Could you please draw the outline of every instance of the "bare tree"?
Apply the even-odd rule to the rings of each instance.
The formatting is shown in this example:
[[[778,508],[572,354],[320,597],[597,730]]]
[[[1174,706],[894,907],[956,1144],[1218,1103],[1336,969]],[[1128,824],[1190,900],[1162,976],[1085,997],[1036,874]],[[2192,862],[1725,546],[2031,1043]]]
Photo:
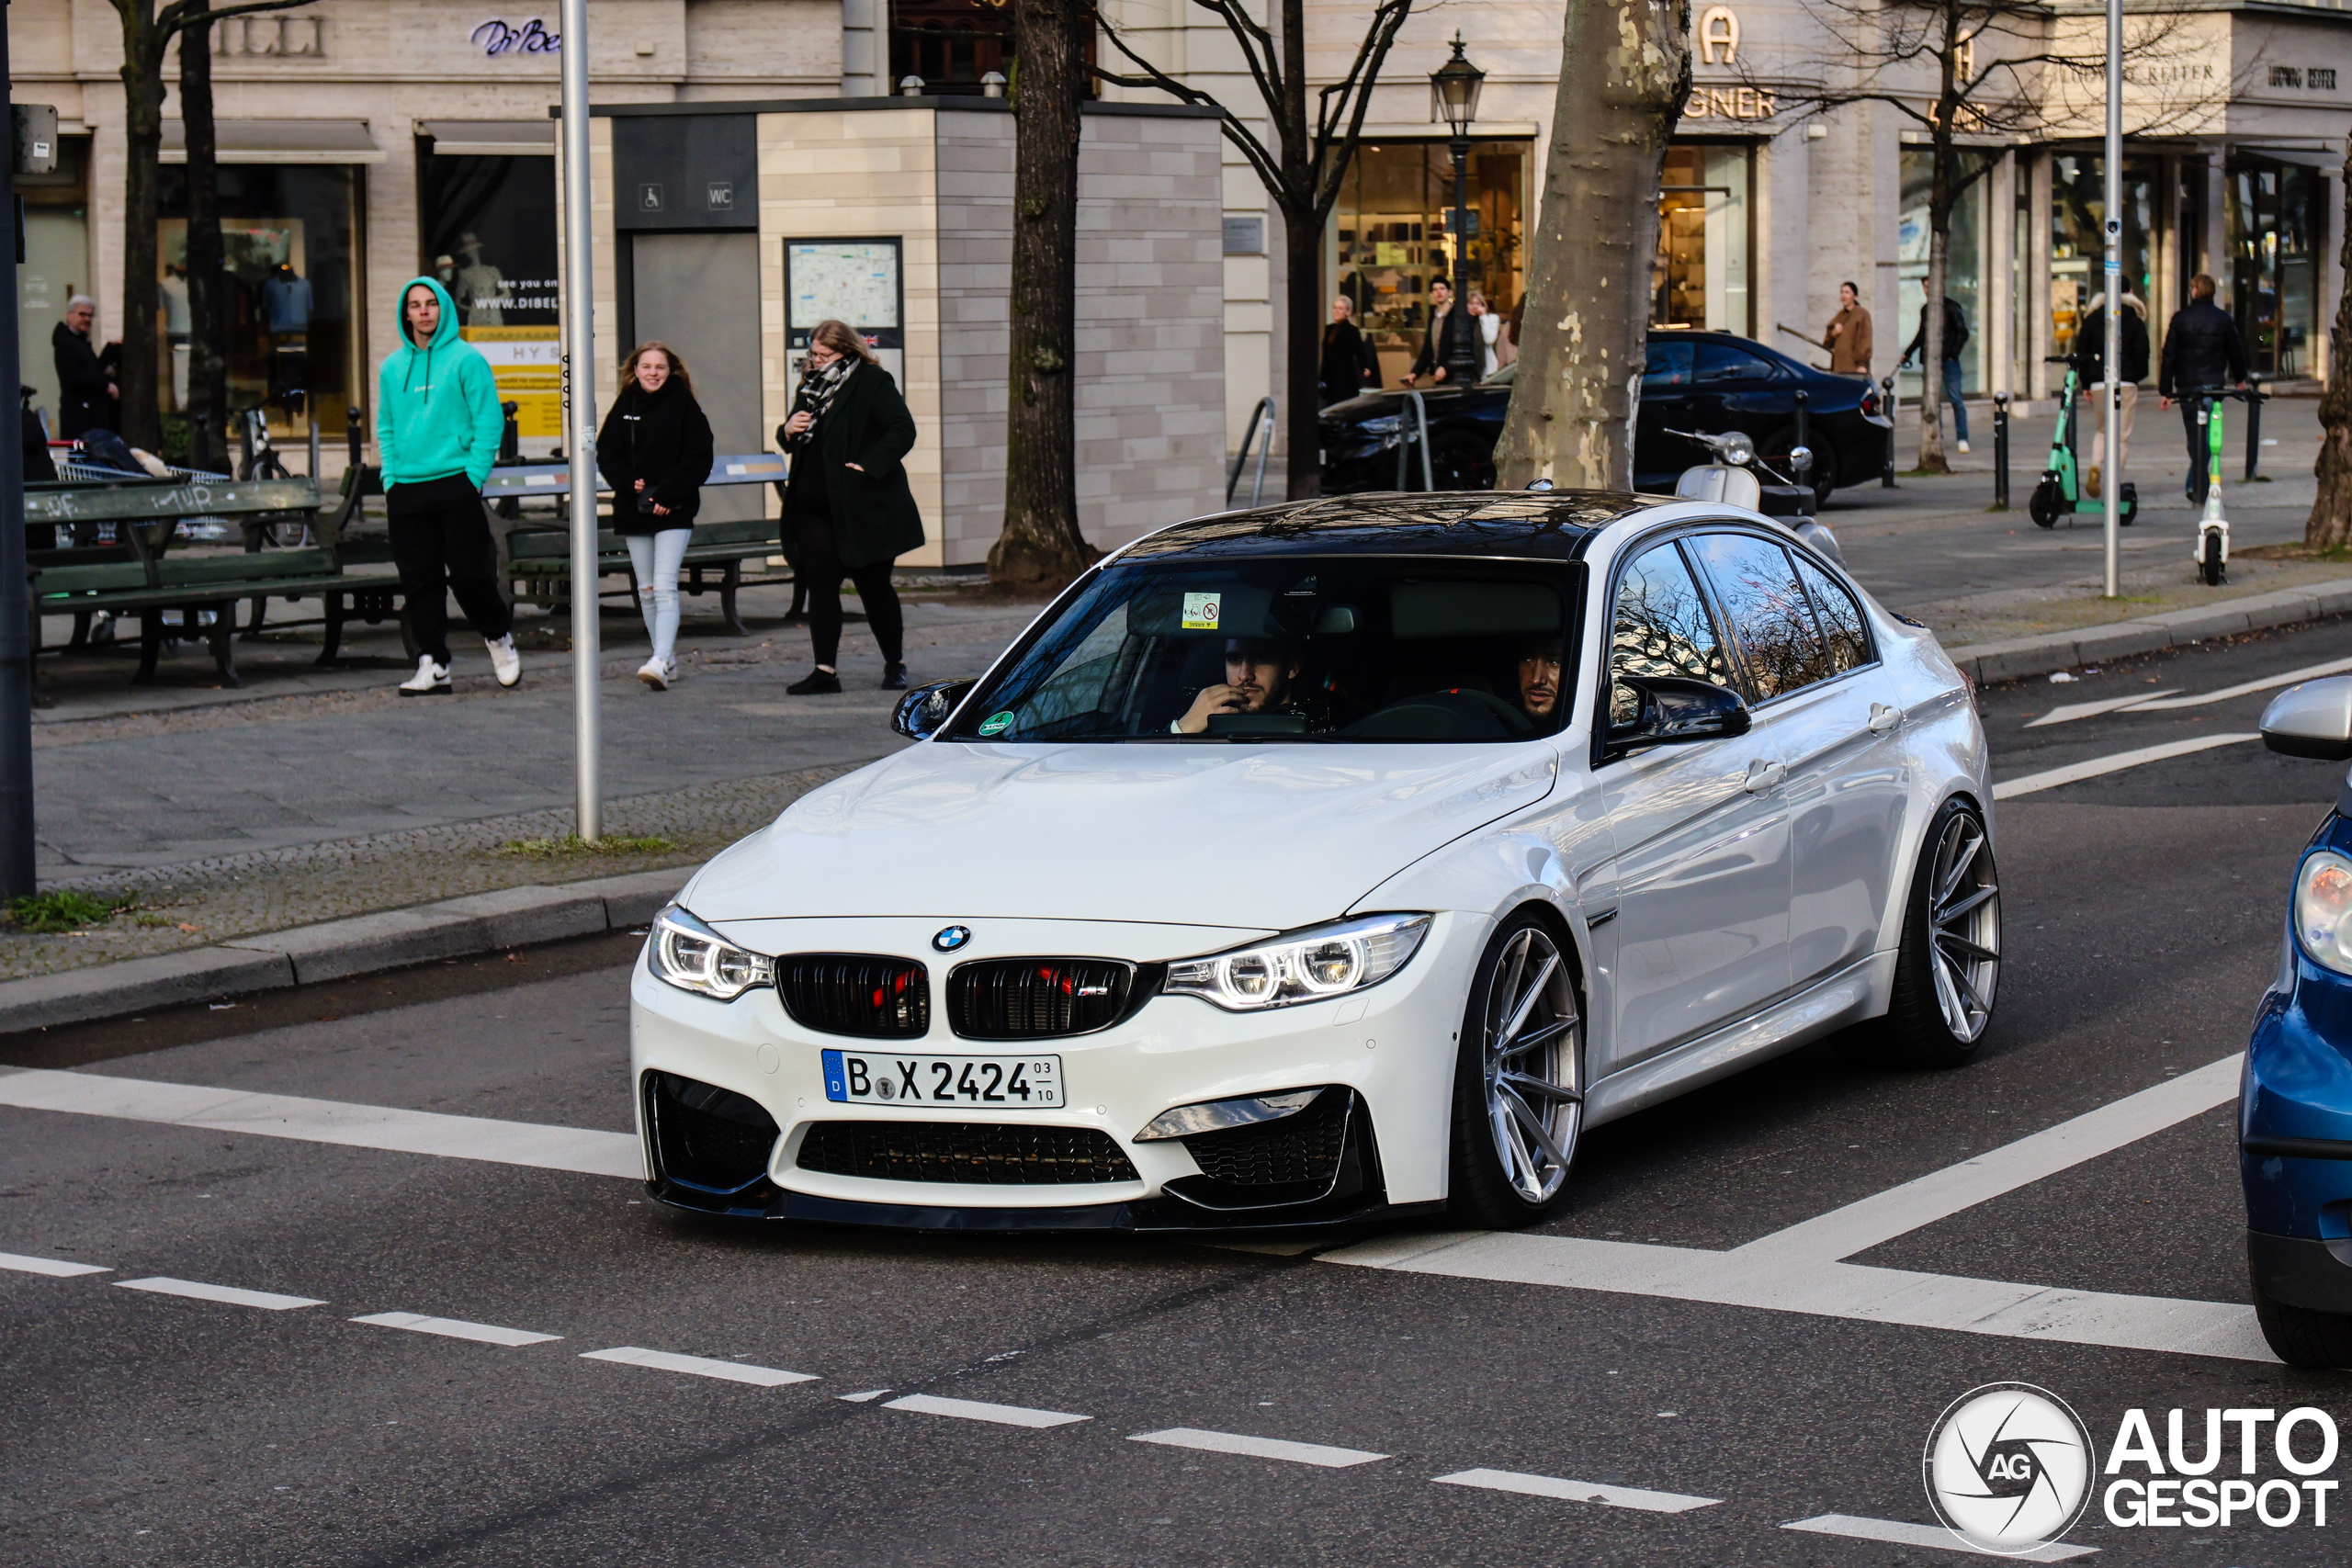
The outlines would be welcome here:
[[[1222,22],[1236,41],[1261,99],[1262,119],[1271,127],[1272,147],[1239,112],[1144,58],[1098,6],[1093,15],[1108,41],[1136,70],[1125,73],[1095,68],[1096,76],[1122,86],[1156,88],[1183,102],[1216,109],[1226,133],[1261,179],[1283,221],[1286,269],[1282,284],[1285,367],[1283,402],[1290,498],[1308,498],[1319,490],[1317,387],[1321,308],[1321,237],[1354,158],[1374,87],[1414,0],[1377,0],[1369,12],[1364,34],[1342,79],[1315,91],[1314,113],[1309,115],[1304,0],[1274,0],[1278,19],[1272,28],[1252,17],[1242,0],[1190,0]]]
[[[2314,466],[2318,482],[2314,505],[2306,522],[2306,547],[2324,549],[2340,548],[2352,541],[2352,288],[2343,291],[2333,329],[2330,376],[2319,407],[2324,439]],[[2352,140],[2346,140],[2345,223],[2340,265],[2352,271]]]
[[[1567,0],[1564,26],[1564,69],[1560,75],[1524,314],[1519,367],[1497,458],[1498,488],[1516,489],[1541,476],[1577,488],[1630,490],[1633,480],[1633,428],[1645,350],[1650,273],[1659,230],[1657,193],[1667,144],[1690,93],[1690,76],[1688,0]]]
[[[211,27],[209,0],[192,0],[189,19],[180,35],[179,82],[182,118],[186,133],[187,229],[184,277],[189,313],[189,467],[201,470],[227,471],[229,444],[226,338],[227,303],[217,172],[217,140],[211,77]]]

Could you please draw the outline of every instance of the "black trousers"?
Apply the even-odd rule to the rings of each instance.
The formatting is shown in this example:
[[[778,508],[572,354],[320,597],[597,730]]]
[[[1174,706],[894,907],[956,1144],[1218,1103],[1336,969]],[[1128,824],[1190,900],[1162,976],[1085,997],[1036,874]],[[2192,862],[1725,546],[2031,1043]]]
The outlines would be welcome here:
[[[893,563],[888,560],[854,569],[844,567],[835,554],[829,519],[805,516],[796,519],[799,558],[796,569],[796,587],[806,585],[815,664],[836,667],[843,623],[841,583],[844,576],[855,585],[871,627],[887,664],[903,663],[903,614],[891,580]]]
[[[2183,420],[2189,467],[2187,489],[2192,504],[2201,507],[2207,499],[2211,479],[2210,438],[2207,427],[2199,421],[2199,412],[2203,400],[2192,398],[2180,401],[2177,406]]]
[[[478,494],[462,476],[416,486],[395,485],[388,496],[390,541],[407,606],[411,628],[420,652],[448,664],[447,595],[453,593],[473,628],[491,641],[507,636],[512,627],[512,611],[499,589],[495,552],[486,511]]]

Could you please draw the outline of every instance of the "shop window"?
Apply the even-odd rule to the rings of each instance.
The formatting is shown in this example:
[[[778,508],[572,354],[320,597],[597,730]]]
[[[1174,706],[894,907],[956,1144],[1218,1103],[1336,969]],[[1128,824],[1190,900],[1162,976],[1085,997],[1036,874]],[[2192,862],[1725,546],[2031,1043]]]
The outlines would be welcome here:
[[[1380,358],[1384,379],[1392,383],[1405,374],[1419,350],[1430,316],[1430,283],[1447,277],[1464,298],[1475,288],[1506,321],[1524,293],[1524,219],[1530,142],[1472,142],[1467,164],[1466,254],[1455,276],[1453,156],[1447,142],[1391,142],[1358,148],[1326,232],[1325,275],[1329,293],[1348,295]]]
[[[429,152],[421,159],[420,211],[424,269],[443,284],[457,306],[462,336],[482,353],[493,367],[502,400],[515,403],[518,437],[526,443],[560,441],[562,435],[555,159],[543,155],[442,155]]]
[[[2052,352],[2062,356],[2073,353],[2076,335],[2094,299],[2104,292],[2105,168],[2101,155],[2060,152],[2052,161],[2051,289]],[[2161,171],[2157,160],[2126,156],[2123,168],[2123,225],[2121,270],[2127,290],[2150,307],[2152,344],[2163,324],[2154,320],[2157,198]]]
[[[1658,251],[1653,268],[1651,325],[1670,328],[1702,328],[1755,336],[1749,282],[1751,243],[1749,195],[1751,153],[1747,145],[1671,145],[1664,162],[1660,187]]]
[[[942,96],[979,96],[983,90],[982,77],[992,71],[1011,78],[1015,50],[1012,8],[1007,0],[889,0],[889,79],[892,93],[909,74],[923,79],[927,94]],[[1096,39],[1090,28],[1085,40],[1085,62],[1090,67],[1097,63]],[[1099,87],[1090,76],[1085,91],[1089,97],[1099,96]]]
[[[2299,377],[2311,374],[2310,337],[2316,324],[2316,246],[2321,181],[2316,170],[2241,155],[2231,160],[2225,183],[2230,299],[2253,372],[2265,376]]]
[[[1963,392],[1973,393],[1984,389],[1990,334],[1983,315],[1986,201],[1990,179],[1981,175],[1968,185],[1954,205],[1947,250],[1946,294],[1960,306],[1970,334],[1961,356]],[[1900,157],[1901,190],[1897,236],[1898,289],[1894,335],[1880,328],[1881,342],[1892,335],[1894,355],[1900,355],[1919,330],[1929,262],[1932,152],[1927,148],[1904,147]],[[1905,399],[1917,394],[1919,370],[1916,366],[1901,372]],[[1974,173],[1991,161],[1989,155],[1963,151],[1962,158],[1977,162],[1968,172]]]

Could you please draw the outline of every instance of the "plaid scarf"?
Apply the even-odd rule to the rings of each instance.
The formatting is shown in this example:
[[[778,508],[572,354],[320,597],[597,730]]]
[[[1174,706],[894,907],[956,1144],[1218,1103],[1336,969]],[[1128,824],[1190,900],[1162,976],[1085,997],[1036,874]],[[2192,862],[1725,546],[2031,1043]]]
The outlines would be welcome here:
[[[819,369],[804,359],[801,367],[801,377],[790,412],[808,412],[813,415],[810,426],[797,438],[788,438],[787,445],[796,447],[806,446],[812,440],[831,404],[853,370],[860,362],[854,355],[838,356],[830,366]]]

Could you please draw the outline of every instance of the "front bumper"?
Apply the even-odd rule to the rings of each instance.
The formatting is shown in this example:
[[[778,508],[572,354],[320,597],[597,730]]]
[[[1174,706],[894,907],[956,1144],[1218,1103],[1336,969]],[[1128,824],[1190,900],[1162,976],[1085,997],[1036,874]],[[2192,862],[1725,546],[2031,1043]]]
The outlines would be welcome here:
[[[2246,1199],[2249,1263],[2256,1286],[2274,1300],[2312,1310],[2352,1314],[2352,981],[2313,964],[2294,947],[2290,936],[2281,974],[2257,1012],[2242,1079],[2239,1122],[2242,1180]]]
[[[1440,913],[1414,959],[1388,981],[1346,997],[1254,1013],[1228,1013],[1193,997],[1155,996],[1120,1023],[1093,1033],[1011,1043],[966,1040],[949,1031],[944,1001],[945,972],[956,963],[1000,956],[1114,957],[1148,964],[1219,949],[1236,934],[1189,928],[1043,920],[976,920],[972,943],[945,961],[928,949],[943,920],[906,919],[729,922],[727,934],[763,952],[840,952],[899,955],[925,962],[932,998],[930,1032],[919,1040],[867,1041],[810,1031],[793,1021],[775,989],[761,988],[724,1003],[658,981],[640,959],[632,980],[632,1076],[651,1193],[673,1205],[733,1215],[942,1230],[1265,1231],[1344,1224],[1442,1205],[1455,1044],[1470,974],[1489,931],[1483,917]],[[1349,1116],[1338,1179],[1311,1193],[1284,1188],[1274,1204],[1242,1203],[1210,1181],[1184,1141],[1136,1142],[1134,1134],[1170,1107],[1320,1086],[1345,1095]],[[1122,1155],[1133,1179],[1021,1184],[890,1179],[803,1168],[798,1156],[821,1123],[916,1123],[1029,1132],[1061,1130]],[[820,1054],[828,1048],[970,1055],[1053,1052],[1062,1057],[1067,1105],[1057,1111],[989,1113],[975,1108],[858,1105],[828,1100]],[[658,1086],[680,1080],[743,1097],[730,1137],[773,1135],[756,1179],[742,1182],[665,1165]]]

